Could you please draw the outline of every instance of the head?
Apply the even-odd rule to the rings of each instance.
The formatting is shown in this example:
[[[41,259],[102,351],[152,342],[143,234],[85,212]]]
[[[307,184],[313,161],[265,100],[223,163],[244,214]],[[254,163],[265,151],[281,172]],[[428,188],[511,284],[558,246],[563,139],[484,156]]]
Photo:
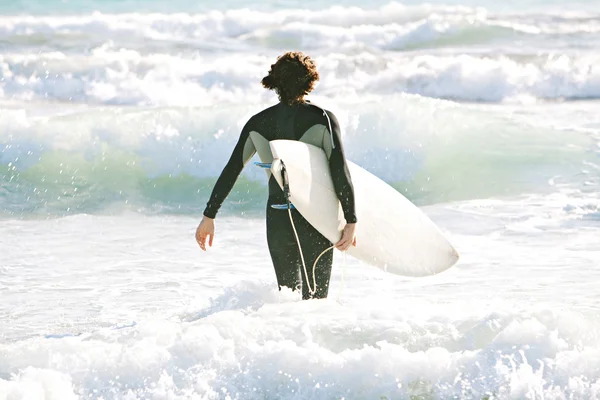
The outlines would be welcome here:
[[[266,88],[270,90],[275,90],[281,102],[291,105],[303,102],[304,96],[311,92],[314,88],[315,83],[320,79],[314,61],[308,56],[300,52],[288,52],[278,57],[276,63],[272,65],[268,75],[263,78],[261,83]]]

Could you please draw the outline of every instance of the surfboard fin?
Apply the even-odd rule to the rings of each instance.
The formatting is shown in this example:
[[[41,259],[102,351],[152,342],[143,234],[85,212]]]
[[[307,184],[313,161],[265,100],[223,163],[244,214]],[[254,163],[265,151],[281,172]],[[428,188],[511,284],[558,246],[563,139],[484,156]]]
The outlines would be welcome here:
[[[274,209],[281,210],[286,210],[288,209],[288,205],[286,204],[272,204],[270,207]],[[295,206],[292,204],[290,204],[290,208],[293,209],[295,209]]]
[[[268,163],[256,162],[254,164],[259,167],[262,168],[266,169],[270,169],[272,165],[272,163]]]

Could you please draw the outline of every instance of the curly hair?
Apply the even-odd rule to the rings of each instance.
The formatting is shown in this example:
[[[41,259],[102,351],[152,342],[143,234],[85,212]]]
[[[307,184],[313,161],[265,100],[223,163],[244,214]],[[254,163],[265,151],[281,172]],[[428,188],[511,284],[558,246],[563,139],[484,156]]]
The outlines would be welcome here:
[[[310,57],[301,52],[288,52],[278,57],[276,64],[272,64],[268,75],[263,78],[261,82],[266,89],[273,90],[277,93],[281,102],[291,105],[303,102],[303,97],[309,93],[314,89],[315,84],[319,79],[319,75],[314,62]]]

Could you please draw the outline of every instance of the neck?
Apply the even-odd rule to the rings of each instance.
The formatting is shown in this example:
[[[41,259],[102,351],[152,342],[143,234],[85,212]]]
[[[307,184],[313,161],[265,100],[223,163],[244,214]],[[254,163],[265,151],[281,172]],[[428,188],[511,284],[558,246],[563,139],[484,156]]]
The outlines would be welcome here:
[[[306,103],[310,102],[303,97],[297,101],[291,104],[280,100],[280,104],[282,104],[288,106],[292,106],[305,103]]]

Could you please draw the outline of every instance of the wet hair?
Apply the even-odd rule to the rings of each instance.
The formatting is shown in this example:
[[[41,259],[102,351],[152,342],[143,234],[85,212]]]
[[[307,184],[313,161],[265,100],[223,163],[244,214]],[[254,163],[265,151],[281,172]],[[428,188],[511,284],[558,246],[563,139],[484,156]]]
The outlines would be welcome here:
[[[278,57],[276,64],[272,64],[268,75],[263,78],[261,82],[266,89],[273,90],[277,93],[281,102],[291,105],[303,102],[303,97],[309,93],[314,89],[315,84],[319,79],[319,75],[314,62],[310,57],[301,52],[288,52]]]

